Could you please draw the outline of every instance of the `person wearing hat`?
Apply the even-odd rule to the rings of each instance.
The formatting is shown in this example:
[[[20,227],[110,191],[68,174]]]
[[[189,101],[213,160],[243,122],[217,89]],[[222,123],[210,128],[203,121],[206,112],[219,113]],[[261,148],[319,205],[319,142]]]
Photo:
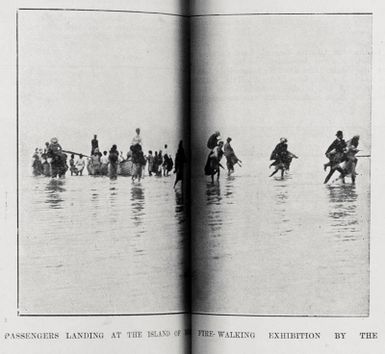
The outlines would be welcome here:
[[[55,155],[61,154],[62,148],[58,141],[59,140],[55,137],[54,137],[50,140],[50,144],[48,145],[47,152],[48,157],[54,158]]]
[[[331,167],[342,162],[347,144],[343,138],[343,133],[340,129],[336,134],[336,138],[328,148],[325,153],[326,157],[329,159],[329,163],[324,164],[324,170],[326,171],[327,167]]]
[[[343,133],[340,129],[336,134],[336,138],[328,148],[325,154],[329,161],[328,163],[324,164],[324,170],[326,171],[327,167],[330,167],[330,170],[324,181],[324,185],[328,182],[335,171],[339,171],[343,177],[344,173],[339,164],[344,161],[347,144],[343,138]]]
[[[50,142],[48,149],[47,156],[52,159],[51,160],[51,177],[57,177],[55,176],[61,177],[65,174],[66,170],[66,158],[65,154],[62,153],[62,148],[58,141],[57,137],[53,137]]]

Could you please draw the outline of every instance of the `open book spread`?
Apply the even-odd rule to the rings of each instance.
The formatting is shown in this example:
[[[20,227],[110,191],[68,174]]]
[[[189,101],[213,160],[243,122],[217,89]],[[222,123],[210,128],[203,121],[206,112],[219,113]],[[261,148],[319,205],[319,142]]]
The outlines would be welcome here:
[[[383,39],[373,37],[375,7],[350,6],[304,8],[262,7],[250,1],[197,1],[97,2],[73,1],[8,3],[4,16],[4,40],[13,76],[2,85],[13,93],[4,132],[6,174],[1,266],[0,353],[296,353],[383,353],[385,346],[383,288],[379,283],[381,255],[370,247],[381,231],[380,183],[371,183],[385,173],[372,161],[373,137],[385,128],[372,111],[379,97],[373,95],[373,62],[382,63]],[[376,249],[384,251],[384,244],[378,241]],[[374,59],[377,42],[380,55]],[[378,7],[378,19],[385,15]]]

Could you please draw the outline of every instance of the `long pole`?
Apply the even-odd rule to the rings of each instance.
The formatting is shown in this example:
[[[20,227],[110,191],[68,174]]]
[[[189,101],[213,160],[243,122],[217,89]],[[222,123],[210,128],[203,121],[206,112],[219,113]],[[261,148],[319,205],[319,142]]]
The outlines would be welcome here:
[[[72,151],[64,150],[62,150],[62,152],[70,154],[79,155],[79,156],[82,155],[82,156],[90,158],[91,156],[86,155],[81,153],[77,153]]]

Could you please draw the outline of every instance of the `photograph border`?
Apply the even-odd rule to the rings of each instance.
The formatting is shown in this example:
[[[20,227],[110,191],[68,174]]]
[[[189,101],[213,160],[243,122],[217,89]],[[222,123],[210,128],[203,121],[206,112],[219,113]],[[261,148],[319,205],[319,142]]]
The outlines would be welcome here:
[[[20,213],[19,208],[20,199],[19,186],[20,182],[19,171],[19,86],[19,12],[24,11],[41,11],[86,12],[119,13],[157,15],[187,18],[214,17],[249,16],[356,16],[373,16],[373,12],[259,12],[237,13],[222,13],[204,14],[186,15],[174,13],[128,10],[99,9],[55,8],[21,7],[16,10],[16,155],[16,179],[17,183],[16,190],[17,196],[16,209],[17,213],[16,217],[17,223],[17,253],[16,257],[17,261],[16,269],[17,279],[17,316],[22,317],[122,317],[158,316],[171,315],[183,315],[188,314],[200,316],[235,317],[260,318],[274,318],[278,317],[285,318],[366,318],[370,317],[370,292],[368,299],[368,315],[319,315],[257,314],[231,313],[190,311],[170,312],[140,313],[80,313],[70,314],[66,313],[52,314],[25,314],[20,311],[20,269],[19,249],[20,245],[19,234]],[[373,39],[372,41],[371,75],[370,118],[370,135],[372,140],[372,117],[373,83]],[[368,260],[370,269],[370,224],[369,222],[368,253]],[[371,197],[371,167],[370,165],[369,176],[370,182],[369,193]],[[370,199],[369,204],[369,212],[370,218],[372,213]],[[369,275],[369,288],[370,290],[371,280]]]

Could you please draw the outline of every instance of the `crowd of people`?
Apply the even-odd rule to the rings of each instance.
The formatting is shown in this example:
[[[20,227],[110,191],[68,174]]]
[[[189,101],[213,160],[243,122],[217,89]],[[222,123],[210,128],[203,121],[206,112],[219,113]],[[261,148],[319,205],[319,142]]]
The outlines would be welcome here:
[[[55,177],[64,177],[68,169],[72,175],[81,176],[86,166],[89,175],[107,175],[112,179],[117,178],[118,174],[130,176],[133,181],[142,179],[147,165],[148,176],[169,176],[173,168],[176,175],[175,186],[179,181],[183,181],[184,167],[186,160],[182,141],[180,141],[174,161],[168,150],[169,145],[165,144],[163,150],[155,151],[149,150],[146,156],[142,148],[142,139],[138,128],[126,155],[119,151],[116,145],[112,146],[109,152],[100,150],[97,135],[91,140],[91,151],[90,156],[63,150],[57,138],[52,138],[50,142],[46,142],[43,149],[36,148],[33,157],[33,174]],[[343,182],[346,176],[351,176],[353,184],[355,182],[359,136],[355,136],[346,142],[343,138],[343,131],[337,131],[335,139],[325,152],[326,157],[330,160],[324,164],[324,171],[331,168],[323,183],[327,183],[336,171],[340,173],[339,177]],[[214,176],[220,177],[220,169],[224,168],[221,163],[223,155],[226,159],[227,172],[229,176],[234,172],[235,165],[241,166],[242,161],[238,158],[231,144],[232,138],[228,137],[225,144],[220,135],[220,131],[216,131],[208,139],[207,146],[210,151],[207,158],[204,171],[214,182]],[[274,171],[270,174],[270,178],[280,171],[283,179],[285,171],[289,171],[292,160],[298,158],[295,154],[289,151],[287,138],[282,137],[270,155],[271,162],[270,167],[274,167]],[[67,154],[71,155],[67,164]]]
[[[327,183],[337,170],[340,174],[338,178],[345,182],[345,177],[349,175],[355,184],[356,172],[356,168],[358,161],[356,155],[358,152],[359,136],[356,135],[345,143],[342,130],[336,133],[336,138],[328,148],[325,154],[329,161],[323,165],[325,172],[329,166],[330,170],[323,183]],[[206,175],[211,177],[213,183],[215,174],[219,180],[220,173],[220,169],[224,168],[221,164],[222,157],[225,156],[228,175],[231,175],[234,171],[234,167],[237,163],[240,167],[242,161],[237,157],[231,144],[232,139],[228,136],[225,145],[220,136],[220,132],[216,131],[208,138],[207,146],[210,151],[208,155],[204,170]],[[269,167],[273,167],[274,171],[270,175],[270,177],[274,176],[280,170],[282,179],[284,176],[285,172],[289,170],[293,159],[297,159],[299,157],[288,150],[288,139],[283,137],[275,147],[270,156],[271,163]]]
[[[136,180],[140,181],[144,174],[146,166],[149,176],[169,176],[173,168],[176,177],[174,188],[179,181],[183,182],[184,166],[186,159],[182,141],[180,141],[174,162],[171,154],[169,153],[167,144],[165,144],[163,150],[153,152],[149,150],[147,155],[144,154],[142,147],[142,139],[140,135],[140,129],[136,128],[136,134],[132,140],[129,150],[125,156],[122,151],[119,152],[117,146],[113,145],[109,151],[105,150],[101,152],[96,134],[91,141],[91,152],[89,156],[82,154],[64,150],[59,143],[57,138],[52,138],[50,143],[47,142],[44,149],[36,148],[33,157],[33,174],[36,176],[40,175],[54,177],[64,177],[68,169],[72,176],[81,176],[86,167],[89,175],[97,175],[108,176],[112,179],[116,179],[118,174],[131,176],[132,180]],[[71,157],[67,163],[68,153]]]

